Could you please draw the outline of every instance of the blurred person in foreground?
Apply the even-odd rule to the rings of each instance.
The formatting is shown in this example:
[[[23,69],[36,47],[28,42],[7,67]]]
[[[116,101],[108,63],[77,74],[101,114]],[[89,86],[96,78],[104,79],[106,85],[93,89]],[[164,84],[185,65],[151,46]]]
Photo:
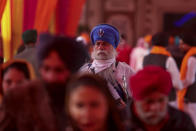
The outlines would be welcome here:
[[[192,121],[190,117],[185,113],[172,107],[168,104],[168,96],[170,91],[172,87],[172,83],[171,78],[169,73],[160,67],[154,66],[147,66],[149,67],[145,67],[134,76],[130,79],[130,89],[133,95],[133,101],[130,106],[131,113],[130,118],[130,130],[133,131],[139,131],[137,130],[144,131],[194,131],[196,130]]]
[[[73,77],[71,81],[69,83],[66,89],[65,106],[65,110],[69,119],[69,124],[67,128],[67,129],[71,129],[70,128],[74,131],[79,131],[77,130],[84,131],[124,131],[124,127],[123,127],[121,119],[120,120],[118,109],[117,109],[114,101],[109,91],[107,86],[107,82],[101,78],[99,76],[86,74],[86,75],[77,76]]]
[[[32,66],[27,61],[23,60],[17,60],[13,59],[15,60],[10,60],[3,64],[1,68],[1,81],[2,83],[0,91],[1,100],[0,105],[0,130],[4,130],[7,131],[12,130],[16,130],[17,126],[17,124],[12,121],[16,118],[14,113],[12,112],[14,112],[13,107],[10,107],[6,106],[10,103],[12,103],[12,105],[15,105],[14,101],[10,102],[11,101],[7,102],[7,96],[9,96],[9,91],[18,86],[19,87],[31,80],[35,78],[34,72]],[[15,104],[20,108],[20,106],[18,104],[22,101],[21,101],[18,103]]]
[[[37,52],[38,62],[41,80],[32,81],[31,83],[28,83],[20,87],[16,87],[10,90],[7,96],[8,109],[13,109],[15,121],[18,126],[17,127],[20,131],[20,128],[25,131],[64,131],[65,129],[66,117],[64,111],[64,107],[65,101],[64,103],[66,85],[67,81],[72,74],[77,72],[79,68],[83,65],[86,59],[86,55],[87,53],[83,46],[71,38],[67,37],[50,35],[51,34],[41,34],[37,48]],[[8,103],[16,103],[14,104],[10,104]],[[20,105],[15,107],[14,105]]]

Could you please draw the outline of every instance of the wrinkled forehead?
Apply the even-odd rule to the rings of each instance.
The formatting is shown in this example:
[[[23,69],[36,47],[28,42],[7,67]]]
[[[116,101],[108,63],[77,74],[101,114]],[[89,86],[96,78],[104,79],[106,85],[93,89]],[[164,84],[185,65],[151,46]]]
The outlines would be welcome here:
[[[141,102],[148,102],[149,101],[154,102],[162,100],[166,100],[167,102],[168,96],[163,93],[162,93],[158,91],[153,91],[155,92],[150,93],[144,97],[144,98],[140,100],[136,100],[136,101]]]
[[[98,44],[102,44],[110,46],[113,46],[111,44],[105,41],[101,40],[97,40],[95,44],[95,45]]]

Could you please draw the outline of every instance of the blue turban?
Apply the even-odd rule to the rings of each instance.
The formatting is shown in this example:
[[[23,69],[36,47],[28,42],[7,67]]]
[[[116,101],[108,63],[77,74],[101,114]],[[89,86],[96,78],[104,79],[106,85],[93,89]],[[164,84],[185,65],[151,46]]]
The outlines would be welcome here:
[[[115,48],[117,48],[118,45],[120,40],[119,37],[119,32],[115,27],[108,24],[102,24],[95,26],[92,30],[90,36],[91,40],[93,45],[99,40],[107,42],[113,46]]]

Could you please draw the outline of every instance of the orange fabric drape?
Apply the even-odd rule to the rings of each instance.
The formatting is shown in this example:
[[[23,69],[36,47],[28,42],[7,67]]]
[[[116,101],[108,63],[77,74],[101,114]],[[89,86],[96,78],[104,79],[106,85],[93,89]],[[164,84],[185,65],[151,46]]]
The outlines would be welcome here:
[[[11,22],[12,26],[12,43],[14,43],[13,46],[13,50],[14,54],[16,53],[18,48],[21,45],[22,41],[22,37],[21,39],[22,34],[23,20],[23,2],[25,1],[21,0],[12,0],[12,24]]]
[[[1,21],[1,20],[4,10],[7,0],[0,0],[0,23]]]
[[[48,30],[50,21],[55,10],[56,6],[58,0],[49,0],[51,1],[45,0],[39,0],[37,4],[38,4],[37,7],[35,19],[35,23],[34,28],[37,29],[38,33],[43,32],[49,31]]]
[[[77,29],[79,21],[83,7],[83,6],[85,2],[85,0],[70,0],[68,17],[67,22],[66,20],[65,34],[68,36],[74,37],[76,34]]]
[[[11,37],[12,33],[11,28],[11,2],[12,1],[8,0],[6,2],[6,4],[3,14],[1,22],[1,31],[3,42],[3,51],[4,61],[6,61],[12,58],[13,55],[11,43],[12,38]]]
[[[152,48],[150,53],[155,54],[160,54],[168,56],[172,56],[171,55],[164,47],[158,46],[153,46],[153,48]]]
[[[187,67],[189,57],[195,55],[196,53],[196,47],[192,47],[187,53],[183,59],[180,71],[180,76],[181,80],[185,80],[186,77]],[[177,96],[178,105],[179,109],[183,110],[184,108],[184,97],[186,93],[187,89],[187,88],[182,89],[184,90],[178,91]]]

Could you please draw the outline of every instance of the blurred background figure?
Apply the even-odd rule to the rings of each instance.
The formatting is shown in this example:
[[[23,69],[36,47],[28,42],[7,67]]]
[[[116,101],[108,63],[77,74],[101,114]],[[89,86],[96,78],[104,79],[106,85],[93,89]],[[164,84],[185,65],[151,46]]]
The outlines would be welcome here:
[[[183,84],[184,90],[180,91],[178,94],[179,104],[178,102],[179,106],[180,109],[185,111],[188,113],[189,113],[193,120],[196,127],[196,97],[195,92],[196,94],[196,83],[195,79],[196,71],[196,34],[193,32],[187,32],[182,36],[183,42],[182,44],[181,42],[180,48],[186,52],[186,53],[183,59],[180,71],[181,79],[183,82]]]
[[[127,38],[126,34],[121,34],[121,39],[119,44],[116,50],[117,52],[117,56],[116,60],[121,62],[125,62],[125,63],[129,64],[130,58],[129,57],[132,50],[132,49],[131,45],[127,43]]]
[[[122,124],[122,120],[120,119],[118,109],[117,109],[114,101],[109,91],[107,86],[107,82],[101,78],[95,75],[83,75],[81,76],[75,76],[69,83],[66,89],[65,105],[65,109],[68,119],[69,117],[68,129],[72,128],[73,131],[79,131],[77,130],[84,131],[124,131],[123,125]]]
[[[183,58],[185,54],[185,53],[180,47],[180,46],[182,43],[183,42],[181,37],[177,36],[170,36],[170,42],[168,47],[167,48],[167,49],[171,54],[175,60],[179,70],[180,70],[181,65]]]
[[[151,53],[144,57],[143,65],[144,67],[147,66],[152,65],[161,67],[169,72],[171,76],[172,80],[173,87],[170,94],[169,98],[170,104],[177,108],[177,100],[176,93],[178,90],[182,90],[183,88],[182,81],[181,83],[179,71],[176,63],[174,59],[171,55],[170,52],[167,51],[166,48],[167,47],[169,42],[169,38],[168,34],[163,32],[160,32],[153,35],[152,40],[152,48],[150,52]]]
[[[133,97],[133,101],[131,104],[130,108],[131,112],[130,121],[130,130],[137,131],[137,130],[148,131],[166,131],[170,130],[175,131],[181,130],[182,131],[195,131],[195,128],[193,123],[190,117],[185,113],[176,109],[169,105],[169,95],[170,91],[172,88],[172,80],[169,73],[162,68],[163,67],[153,66],[147,66],[149,67],[145,67],[130,79],[130,89],[132,93]]]
[[[24,49],[14,56],[14,58],[19,59],[23,59],[27,61],[32,64],[36,74],[36,76],[40,76],[38,74],[38,68],[36,56],[36,49],[35,45],[36,47],[37,35],[37,31],[35,30],[25,30],[27,31],[23,32],[22,36],[23,44],[22,46],[24,46]]]
[[[137,42],[136,47],[134,47],[132,52],[129,57],[130,57],[130,63],[129,61],[130,66],[135,70],[133,71],[137,71],[136,72],[142,69],[143,67],[143,62],[144,56],[145,56],[150,53],[149,52],[150,45],[149,47],[150,43],[149,45],[150,40],[149,42],[145,42],[147,41],[143,38],[139,38]]]
[[[90,55],[92,51],[92,45],[90,39],[90,30],[88,26],[83,25],[79,25],[78,28],[78,33],[77,31],[78,37],[77,35],[76,41],[79,42],[83,43]]]

